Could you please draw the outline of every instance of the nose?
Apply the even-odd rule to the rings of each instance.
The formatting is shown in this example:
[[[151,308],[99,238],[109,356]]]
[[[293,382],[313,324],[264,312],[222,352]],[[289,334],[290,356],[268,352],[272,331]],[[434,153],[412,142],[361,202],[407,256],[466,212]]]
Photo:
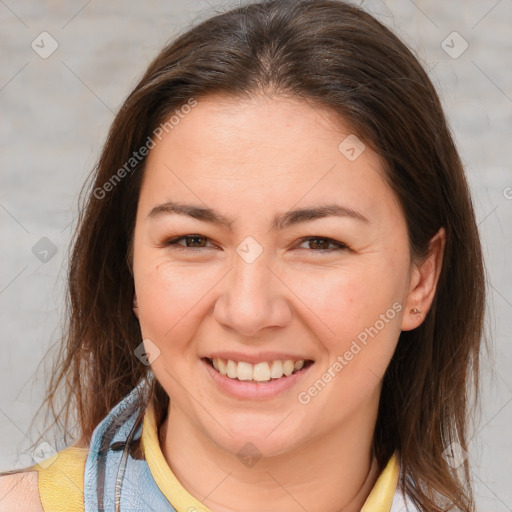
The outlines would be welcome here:
[[[254,336],[267,327],[284,327],[291,321],[291,310],[287,298],[288,289],[281,279],[271,267],[268,260],[263,254],[253,262],[247,262],[236,253],[233,262],[233,267],[226,277],[222,280],[223,286],[222,292],[216,302],[213,315],[218,323],[245,336]]]

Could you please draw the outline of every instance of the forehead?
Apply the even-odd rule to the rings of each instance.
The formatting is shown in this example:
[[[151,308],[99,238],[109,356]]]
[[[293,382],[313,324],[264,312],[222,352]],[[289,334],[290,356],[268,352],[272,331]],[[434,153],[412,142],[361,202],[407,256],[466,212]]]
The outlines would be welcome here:
[[[288,209],[295,205],[308,206],[318,203],[318,199],[333,201],[340,199],[369,213],[383,206],[393,207],[394,201],[393,193],[384,178],[381,161],[367,146],[356,159],[349,159],[343,149],[343,141],[358,142],[349,125],[333,112],[299,100],[280,97],[257,96],[250,99],[235,98],[217,95],[199,99],[196,105],[156,142],[148,157],[141,192],[140,203],[147,209],[154,206],[155,202],[180,198],[215,206],[226,211],[265,209],[274,204]],[[359,152],[363,146],[362,142],[355,149]],[[375,201],[376,194],[381,201]]]
[[[352,131],[346,122],[335,113],[325,108],[304,101],[278,96],[270,96],[257,95],[251,98],[229,97],[221,95],[211,95],[198,100],[197,105],[179,119],[174,115],[174,123],[151,154],[162,153],[171,146],[179,150],[183,157],[187,154],[196,160],[207,159],[218,164],[234,162],[243,152],[243,157],[239,162],[240,170],[247,164],[275,157],[275,164],[266,167],[270,173],[279,170],[279,165],[288,162],[290,166],[299,161],[306,155],[310,156],[316,152],[330,150],[337,153],[340,137],[350,135]]]

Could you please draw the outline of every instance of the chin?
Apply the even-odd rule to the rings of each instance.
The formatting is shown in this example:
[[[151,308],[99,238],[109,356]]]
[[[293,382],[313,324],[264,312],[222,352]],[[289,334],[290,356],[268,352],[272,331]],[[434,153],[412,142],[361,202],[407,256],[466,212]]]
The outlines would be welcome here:
[[[286,415],[277,419],[267,417],[265,421],[261,413],[239,416],[231,422],[226,421],[212,432],[209,428],[206,435],[222,449],[235,455],[240,458],[253,456],[257,458],[262,456],[269,457],[282,455],[296,448],[305,441],[302,434],[291,432],[288,425],[284,426]],[[211,422],[207,426],[211,428]]]

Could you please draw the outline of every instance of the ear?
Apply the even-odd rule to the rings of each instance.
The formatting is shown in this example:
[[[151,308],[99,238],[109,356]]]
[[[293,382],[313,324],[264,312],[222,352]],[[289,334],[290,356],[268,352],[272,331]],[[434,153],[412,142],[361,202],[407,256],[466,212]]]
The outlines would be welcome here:
[[[136,293],[134,293],[133,302],[133,304],[132,308],[134,313],[137,318],[139,318],[138,313],[138,302]]]
[[[417,263],[413,263],[412,268],[408,294],[405,304],[405,311],[402,320],[402,325],[401,330],[406,331],[411,330],[421,325],[432,304],[441,270],[446,240],[446,236],[444,228],[440,228],[436,235],[430,240],[427,258]]]

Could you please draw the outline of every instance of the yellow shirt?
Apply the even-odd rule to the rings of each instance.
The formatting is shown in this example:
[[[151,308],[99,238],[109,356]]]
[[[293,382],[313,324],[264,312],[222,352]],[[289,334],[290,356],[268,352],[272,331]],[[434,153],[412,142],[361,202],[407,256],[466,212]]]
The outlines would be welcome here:
[[[48,466],[49,459],[29,468],[38,471],[38,486],[42,505],[45,512],[84,512],[83,491],[85,462],[88,454],[88,448],[69,447],[57,453],[56,459]],[[157,485],[168,500],[178,512],[186,512],[195,508],[198,512],[212,512],[190,494],[180,483],[167,463],[160,448],[156,423],[152,408],[149,407],[144,417],[141,441],[145,456],[151,473]],[[399,468],[397,457],[393,455],[380,475],[360,512],[385,512],[390,510],[398,480]]]

